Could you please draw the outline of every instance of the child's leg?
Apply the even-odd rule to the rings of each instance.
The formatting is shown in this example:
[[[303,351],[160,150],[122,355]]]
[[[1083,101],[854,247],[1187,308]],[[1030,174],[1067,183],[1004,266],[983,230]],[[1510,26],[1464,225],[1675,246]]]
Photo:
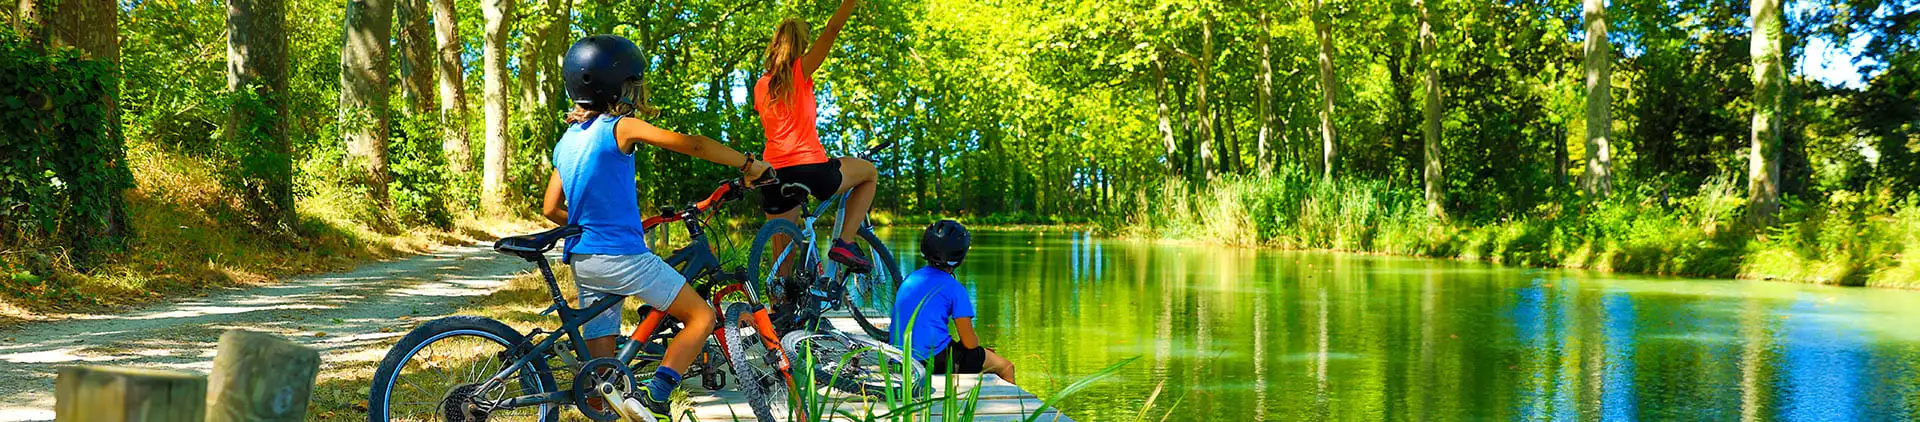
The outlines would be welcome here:
[[[715,311],[691,288],[683,284],[672,303],[667,307],[666,312],[683,323],[684,327],[671,341],[660,365],[683,373],[694,359],[703,351],[707,337],[714,331],[716,320]]]
[[[616,352],[616,341],[622,318],[622,306],[615,305],[582,325],[580,329],[582,336],[586,337],[587,351],[590,357],[612,357]],[[576,276],[576,286],[580,307],[586,308],[608,297],[606,293],[580,285]]]
[[[848,193],[845,205],[845,217],[847,222],[842,223],[842,230],[838,235],[838,239],[851,242],[856,238],[861,222],[865,221],[871,206],[877,180],[877,171],[872,163],[859,158],[849,157],[836,158],[840,162],[841,182],[838,192]]]
[[[1014,364],[1010,361],[999,355],[994,350],[984,348],[985,358],[982,368],[982,372],[987,373],[992,373],[996,375],[1010,383],[1017,384],[1015,380],[1015,371]]]

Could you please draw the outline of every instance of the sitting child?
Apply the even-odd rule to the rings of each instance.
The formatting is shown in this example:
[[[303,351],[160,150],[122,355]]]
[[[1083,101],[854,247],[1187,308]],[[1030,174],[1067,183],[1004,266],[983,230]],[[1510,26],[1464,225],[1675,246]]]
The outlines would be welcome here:
[[[928,227],[923,235],[920,248],[922,256],[929,264],[907,276],[897,293],[892,315],[891,336],[896,346],[911,352],[914,359],[921,360],[932,374],[960,374],[993,373],[1010,383],[1016,382],[1013,364],[990,349],[982,347],[972,324],[975,311],[965,288],[952,274],[964,258],[970,246],[970,235],[962,225],[952,220],[942,220]]]

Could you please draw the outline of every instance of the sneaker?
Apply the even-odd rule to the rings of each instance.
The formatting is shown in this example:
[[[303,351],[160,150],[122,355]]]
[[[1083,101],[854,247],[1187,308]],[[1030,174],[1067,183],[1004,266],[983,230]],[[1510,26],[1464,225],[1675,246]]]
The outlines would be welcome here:
[[[872,269],[873,264],[865,258],[858,245],[840,240],[835,240],[829,252],[829,258],[848,267],[849,271],[860,274],[866,274]]]
[[[627,409],[631,412],[637,414],[648,422],[671,422],[670,409],[669,403],[652,400],[651,385],[642,384],[634,397],[630,396],[625,398],[624,403]]]

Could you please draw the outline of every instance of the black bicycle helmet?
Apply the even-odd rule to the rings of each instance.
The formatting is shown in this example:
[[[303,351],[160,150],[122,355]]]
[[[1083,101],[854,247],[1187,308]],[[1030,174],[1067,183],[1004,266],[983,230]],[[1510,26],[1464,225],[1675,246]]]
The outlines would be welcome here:
[[[929,226],[923,234],[920,246],[921,256],[935,267],[951,269],[960,265],[968,251],[971,241],[970,234],[964,226],[953,220],[941,220]]]
[[[585,106],[607,106],[627,99],[621,98],[627,82],[641,77],[645,64],[639,49],[635,44],[626,38],[614,35],[592,35],[577,41],[567,52],[563,61],[563,77],[566,91],[570,99],[577,104]]]

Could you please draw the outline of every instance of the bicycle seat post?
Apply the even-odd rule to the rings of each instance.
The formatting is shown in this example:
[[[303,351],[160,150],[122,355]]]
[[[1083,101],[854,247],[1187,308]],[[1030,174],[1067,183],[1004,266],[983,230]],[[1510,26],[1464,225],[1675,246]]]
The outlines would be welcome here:
[[[534,261],[541,273],[543,277],[552,300],[556,308],[560,310],[563,319],[569,314],[566,302],[557,284],[557,280],[552,270],[548,259],[542,258]]]

